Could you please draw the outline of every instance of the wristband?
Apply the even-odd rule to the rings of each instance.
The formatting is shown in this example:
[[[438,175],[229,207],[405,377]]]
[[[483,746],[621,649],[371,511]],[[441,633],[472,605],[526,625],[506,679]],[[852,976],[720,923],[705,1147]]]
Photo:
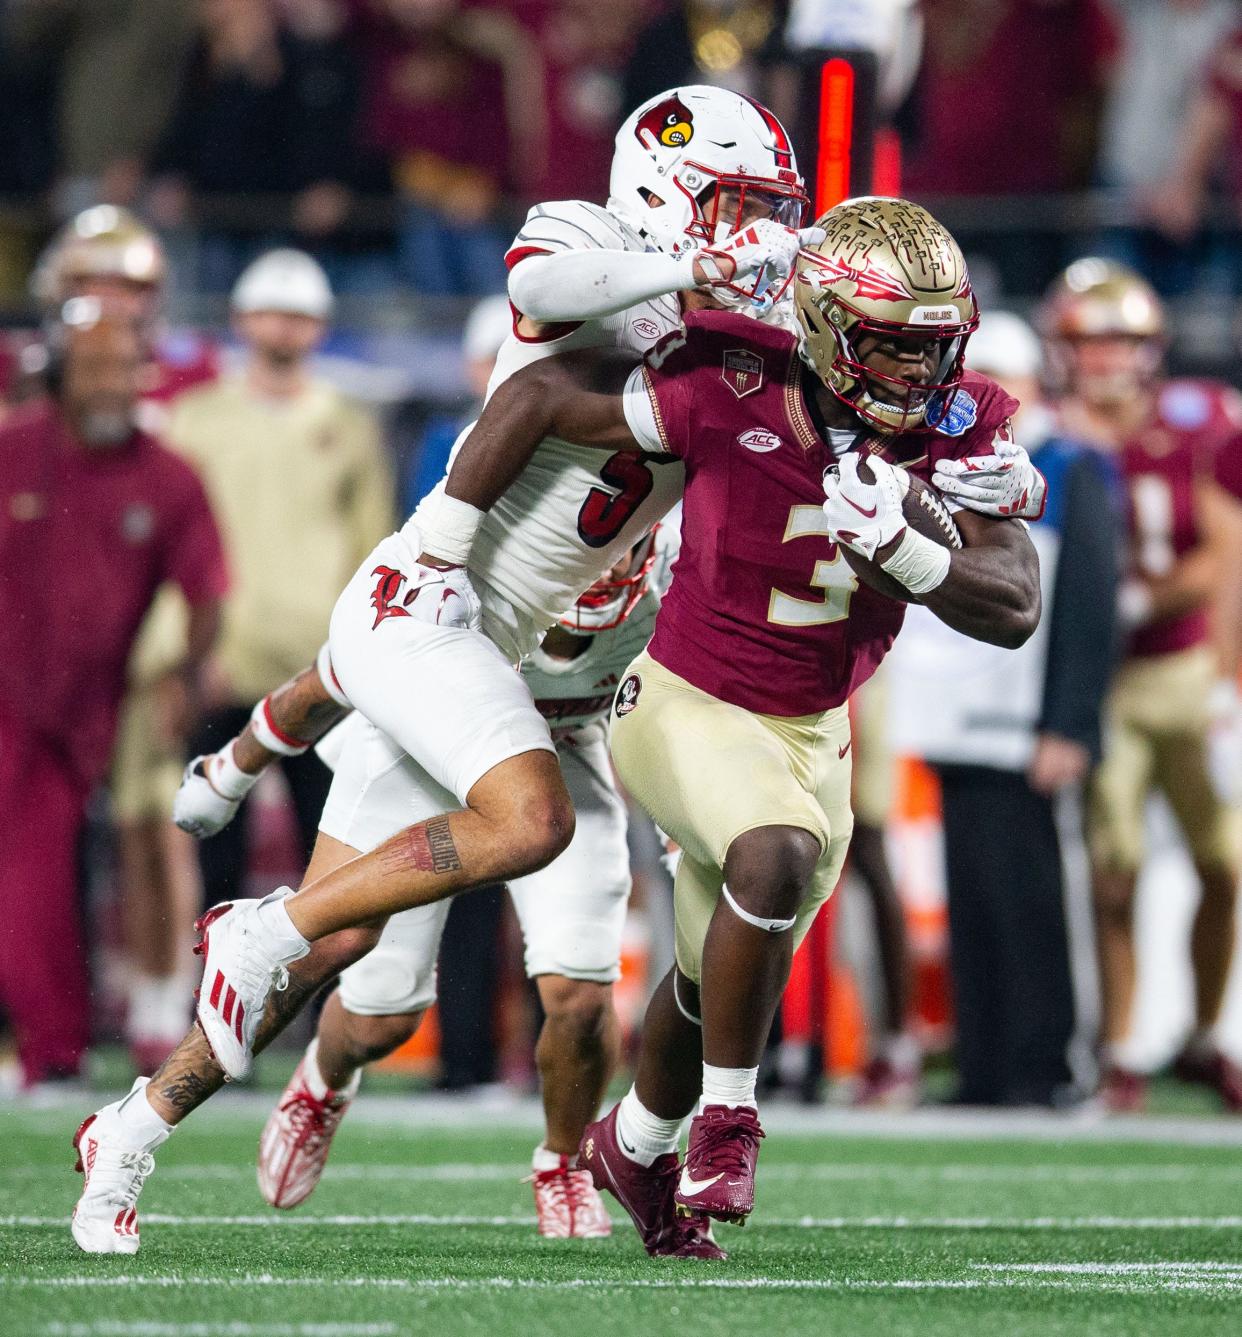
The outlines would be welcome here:
[[[329,644],[325,642],[321,647],[316,658],[316,668],[325,691],[335,703],[348,710],[352,709],[352,704],[345,695],[332,667]]]
[[[419,521],[419,538],[424,552],[455,566],[466,566],[474,539],[484,517],[484,512],[471,504],[441,493],[428,519]]]
[[[922,595],[937,588],[947,577],[951,561],[950,550],[907,527],[894,553],[880,564],[882,569],[915,595]]]
[[[257,741],[270,751],[282,756],[293,757],[301,755],[307,751],[312,744],[297,739],[279,729],[271,714],[270,697],[265,697],[255,705],[250,718],[250,723]]]
[[[235,738],[205,763],[207,780],[220,796],[228,800],[239,801],[247,796],[260,777],[260,773],[251,774],[243,770],[237,765],[234,754]]]

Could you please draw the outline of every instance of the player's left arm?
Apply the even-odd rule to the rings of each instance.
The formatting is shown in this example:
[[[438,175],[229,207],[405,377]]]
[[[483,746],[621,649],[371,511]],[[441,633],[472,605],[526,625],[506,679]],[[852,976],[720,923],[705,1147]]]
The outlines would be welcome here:
[[[950,553],[947,571],[941,583],[921,594],[921,602],[950,627],[974,639],[1008,648],[1017,648],[1027,641],[1038,625],[1041,609],[1038,557],[1025,526],[1017,521],[991,518],[964,510],[955,517],[965,546]]]

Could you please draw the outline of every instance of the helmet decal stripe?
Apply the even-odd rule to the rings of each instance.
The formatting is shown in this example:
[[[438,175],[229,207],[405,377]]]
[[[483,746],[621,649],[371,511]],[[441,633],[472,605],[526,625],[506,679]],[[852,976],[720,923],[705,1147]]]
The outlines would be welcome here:
[[[774,113],[755,99],[742,95],[758,113],[773,136],[774,140],[774,151],[778,167],[782,169],[792,169],[793,165],[792,146],[785,129]]]

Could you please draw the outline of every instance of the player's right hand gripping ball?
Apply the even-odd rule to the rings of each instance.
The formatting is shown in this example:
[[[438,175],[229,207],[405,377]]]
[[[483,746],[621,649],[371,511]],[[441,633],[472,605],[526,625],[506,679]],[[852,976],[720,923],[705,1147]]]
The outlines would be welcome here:
[[[960,530],[936,490],[905,470],[873,456],[865,457],[851,452],[824,473],[825,500],[824,509],[832,536],[841,544],[843,557],[861,581],[883,595],[906,603],[920,600],[882,568],[881,562],[892,555],[907,527],[947,548],[960,549],[963,545]]]

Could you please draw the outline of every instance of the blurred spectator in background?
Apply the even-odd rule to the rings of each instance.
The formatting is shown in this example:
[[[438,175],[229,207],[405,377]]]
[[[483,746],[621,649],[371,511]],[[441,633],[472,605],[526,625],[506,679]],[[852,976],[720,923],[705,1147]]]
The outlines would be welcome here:
[[[414,453],[402,487],[403,512],[408,514],[445,475],[452,446],[463,429],[479,415],[500,348],[513,329],[515,315],[506,295],[486,297],[473,307],[464,327],[461,348],[467,389],[471,399],[461,412],[436,412],[427,420],[419,447]]]
[[[910,151],[905,190],[920,201],[948,196],[1041,195],[1080,189],[1089,183],[1094,165],[1099,112],[1118,41],[1118,28],[1106,0],[926,0],[924,64],[915,93],[918,141]],[[1060,241],[1054,224],[1037,233],[993,233],[972,226],[971,250],[981,250],[995,267],[1007,292],[1040,289],[1060,264]]]
[[[1176,818],[1198,875],[1200,897],[1189,946],[1195,982],[1195,1026],[1175,1066],[1181,1077],[1214,1085],[1229,1108],[1242,1111],[1242,1071],[1221,1052],[1215,1035],[1234,951],[1236,889],[1240,863],[1239,812],[1213,782],[1209,746],[1218,664],[1210,638],[1210,612],[1220,581],[1242,554],[1242,510],[1215,481],[1216,457],[1240,432],[1235,392],[1215,382],[1162,380],[1166,337],[1164,313],[1155,291],[1134,272],[1101,259],[1087,258],[1071,264],[1049,293],[1043,316],[1062,393],[1058,408],[1063,430],[1107,453],[1124,477],[1128,503],[1128,553],[1120,609],[1127,632],[1126,652],[1108,701],[1104,759],[1091,781],[1089,828],[1101,983],[1105,1102],[1117,1111],[1142,1108],[1152,1056],[1141,1052],[1133,1036],[1136,984],[1134,899],[1145,852],[1148,798],[1162,792]]]
[[[1163,294],[1185,292],[1192,284],[1195,264],[1204,257],[1183,243],[1190,240],[1199,218],[1188,226],[1176,215],[1189,207],[1184,184],[1170,180],[1189,107],[1202,85],[1204,70],[1218,45],[1236,19],[1237,7],[1233,0],[1114,0],[1122,22],[1122,43],[1103,118],[1098,175],[1103,185],[1124,190],[1127,207],[1156,225],[1116,229],[1103,241],[1104,252],[1139,269]]]
[[[349,214],[352,184],[370,184],[356,140],[359,80],[351,46],[341,39],[346,15],[338,0],[197,0],[198,34],[181,90],[155,161],[156,176],[149,198],[150,213],[163,228],[173,228],[201,213],[204,219],[196,281],[211,291],[227,290],[243,265],[274,238],[289,232],[316,243],[330,244]],[[270,203],[278,195],[292,195],[291,203]]]
[[[179,586],[190,608],[183,668],[195,678],[214,639],[226,576],[220,540],[203,489],[190,468],[134,426],[146,348],[132,321],[104,314],[98,298],[71,298],[53,335],[52,394],[17,410],[0,427],[0,618],[7,629],[0,680],[0,1005],[15,1028],[26,1086],[77,1075],[89,1039],[91,1014],[85,938],[79,915],[79,857],[87,800],[108,772],[131,647],[158,587],[167,581]]]
[[[365,67],[364,144],[386,156],[403,209],[398,253],[403,277],[421,294],[479,294],[504,288],[503,254],[507,237],[496,215],[506,189],[528,195],[544,174],[548,149],[542,61],[531,32],[506,11],[463,0],[351,0]]]
[[[678,0],[659,13],[639,32],[626,72],[623,101],[626,107],[635,107],[667,88],[685,84],[706,83],[726,87],[749,96],[765,96],[761,83],[765,68],[779,57],[781,31],[787,5],[776,0]]]
[[[193,0],[161,0],[156,15],[149,0],[9,0],[0,32],[13,62],[31,75],[42,65],[55,87],[57,210],[63,217],[96,202],[130,205],[138,198],[150,156],[171,113],[192,33]]]
[[[314,659],[326,637],[333,602],[353,571],[393,523],[393,491],[377,425],[369,415],[311,372],[310,359],[326,334],[333,299],[325,273],[308,254],[279,249],[259,258],[241,275],[232,296],[233,324],[247,351],[241,373],[180,397],[172,409],[168,439],[200,470],[224,532],[234,585],[225,604],[220,642],[207,670],[201,728],[191,742],[191,753],[212,753],[243,728],[255,704]],[[207,904],[244,894],[247,815],[199,848]],[[282,762],[308,860],[331,775],[316,755],[302,751]]]
[[[1242,194],[1242,24],[1237,24],[1236,6],[1227,6],[1236,22],[1229,32],[1215,41],[1211,57],[1172,148],[1172,159],[1165,177],[1154,184],[1146,205],[1155,227],[1172,242],[1184,245],[1194,240],[1202,224],[1214,189],[1233,202],[1235,225]],[[1237,285],[1240,270],[1235,244],[1231,247],[1233,284]]]
[[[912,980],[905,912],[886,852],[885,835],[892,814],[896,784],[896,762],[889,738],[889,700],[888,673],[882,667],[851,700],[851,735],[855,742],[850,805],[855,819],[848,862],[869,903],[880,976],[880,1007],[869,1045],[869,1058],[854,1094],[854,1104],[913,1107],[921,1095],[921,1054],[919,1044],[909,1027]]]
[[[1101,711],[1114,663],[1114,617],[1121,529],[1110,470],[1093,451],[1065,436],[1039,398],[1040,343],[1025,322],[1006,312],[985,314],[966,351],[969,365],[994,377],[1022,403],[1013,431],[1048,480],[1048,511],[1030,530],[1040,557],[1043,613],[1037,633],[1018,651],[1006,651],[968,641],[914,606],[894,650],[894,679],[901,684],[900,727],[903,742],[931,762],[941,782],[960,1102],[989,1105],[1053,1105],[1088,1094],[1082,1076],[1070,1068],[1075,1013],[1058,800],[1077,791],[1100,752]]]
[[[183,764],[186,733],[193,723],[195,685],[187,680],[185,658],[187,611],[178,589],[161,590],[136,642],[129,669],[130,689],[121,712],[110,787],[117,842],[119,886],[129,983],[126,1034],[135,1068],[147,1074],[155,1069],[183,1033],[186,1020],[186,980],[176,967],[189,962],[184,950],[201,897],[194,843],[170,823],[169,814]],[[53,314],[74,297],[94,298],[106,314],[132,322],[145,347],[136,418],[145,431],[161,432],[169,403],[179,392],[216,376],[215,349],[195,335],[170,333],[161,323],[166,267],[159,239],[124,209],[101,204],[85,210],[65,226],[45,249],[31,283],[42,310]]]

